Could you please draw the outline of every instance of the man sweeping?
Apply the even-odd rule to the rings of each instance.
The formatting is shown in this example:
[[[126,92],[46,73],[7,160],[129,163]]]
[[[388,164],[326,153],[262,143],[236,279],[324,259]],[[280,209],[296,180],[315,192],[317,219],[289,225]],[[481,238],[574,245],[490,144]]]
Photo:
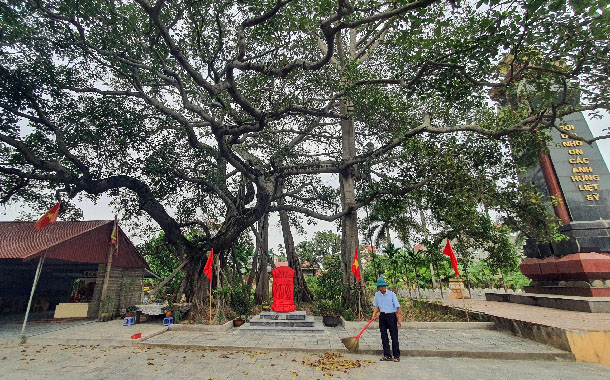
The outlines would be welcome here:
[[[380,276],[377,282],[377,290],[373,304],[374,308],[373,315],[373,321],[379,314],[379,326],[381,334],[382,344],[384,354],[380,361],[389,361],[400,362],[400,352],[398,338],[398,327],[400,327],[402,318],[400,305],[395,293],[387,289],[388,283]],[[392,342],[392,350],[393,358],[390,352],[388,337],[388,331],[389,329]]]

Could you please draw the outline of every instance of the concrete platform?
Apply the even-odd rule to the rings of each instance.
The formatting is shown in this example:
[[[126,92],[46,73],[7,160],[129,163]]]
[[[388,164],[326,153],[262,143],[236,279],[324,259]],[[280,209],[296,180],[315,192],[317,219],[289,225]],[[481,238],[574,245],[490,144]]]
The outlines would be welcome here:
[[[506,302],[557,309],[573,311],[595,313],[610,313],[610,298],[604,297],[589,297],[571,296],[547,294],[527,293],[514,293],[492,292],[486,292],[485,297],[487,301]]]
[[[599,313],[579,312],[513,303],[477,300],[446,300],[441,304],[431,303],[440,308],[450,309],[457,313],[468,314],[472,318],[476,318],[494,322],[497,329],[509,331],[518,336],[530,339],[573,353],[577,360],[610,366],[610,313]]]
[[[324,325],[318,321],[302,321],[299,323],[306,323],[311,325],[305,326],[291,326],[290,324],[298,323],[300,322],[284,321],[278,321],[268,322],[271,324],[262,325],[258,325],[255,323],[262,323],[258,320],[253,320],[255,324],[247,323],[238,328],[239,333],[256,333],[265,335],[266,334],[325,334],[326,332]]]

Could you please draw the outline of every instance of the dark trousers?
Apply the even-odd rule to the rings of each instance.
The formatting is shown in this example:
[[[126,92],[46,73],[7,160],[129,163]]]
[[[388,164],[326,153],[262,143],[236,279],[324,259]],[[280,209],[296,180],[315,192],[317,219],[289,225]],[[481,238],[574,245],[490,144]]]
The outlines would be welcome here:
[[[392,342],[392,353],[395,358],[400,358],[400,352],[398,338],[397,313],[393,313],[391,314],[379,314],[379,324],[384,354],[385,357],[390,357],[390,350],[387,331],[389,329]]]

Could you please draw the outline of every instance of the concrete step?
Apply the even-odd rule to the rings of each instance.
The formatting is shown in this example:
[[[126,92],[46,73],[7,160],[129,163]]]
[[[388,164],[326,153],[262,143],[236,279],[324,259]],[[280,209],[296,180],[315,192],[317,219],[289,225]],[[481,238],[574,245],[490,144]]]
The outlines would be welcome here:
[[[279,320],[306,320],[306,311],[296,311],[285,313],[281,313],[273,311],[264,311],[259,314],[260,319]]]
[[[306,316],[306,318],[302,320],[298,319],[268,319],[257,316],[250,320],[250,326],[264,326],[285,328],[296,327],[314,327],[314,320],[313,316]]]
[[[282,327],[276,326],[270,326],[266,325],[262,326],[252,325],[252,323],[247,323],[243,325],[239,328],[239,333],[255,333],[263,335],[274,334],[284,334],[288,335],[301,334],[310,334],[314,335],[327,333],[322,323],[315,321],[312,326],[307,327],[293,326],[286,326]]]

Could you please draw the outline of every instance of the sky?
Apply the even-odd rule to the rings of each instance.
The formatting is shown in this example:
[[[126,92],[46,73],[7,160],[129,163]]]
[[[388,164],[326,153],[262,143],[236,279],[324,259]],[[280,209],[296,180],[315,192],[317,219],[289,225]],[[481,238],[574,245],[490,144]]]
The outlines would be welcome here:
[[[114,211],[109,205],[110,198],[102,196],[97,204],[93,204],[90,200],[84,200],[76,204],[83,210],[84,220],[109,220],[114,219]],[[319,221],[314,225],[303,224],[305,234],[299,234],[293,230],[295,245],[302,241],[311,239],[316,232],[330,230],[340,234],[337,228],[337,223]],[[279,252],[278,245],[283,245],[283,238],[279,224],[279,218],[276,212],[270,218],[270,226],[269,247],[274,249],[275,253]],[[598,136],[608,134],[610,126],[610,115],[605,112],[602,119],[593,119],[585,115],[594,136]],[[20,210],[28,206],[22,205],[13,205],[5,207],[0,206],[0,221],[9,221],[14,219],[19,216]],[[599,148],[607,167],[610,160],[610,139],[597,141]],[[135,232],[126,227],[125,231],[136,245],[142,242]],[[361,213],[359,216],[361,218],[365,215]]]

